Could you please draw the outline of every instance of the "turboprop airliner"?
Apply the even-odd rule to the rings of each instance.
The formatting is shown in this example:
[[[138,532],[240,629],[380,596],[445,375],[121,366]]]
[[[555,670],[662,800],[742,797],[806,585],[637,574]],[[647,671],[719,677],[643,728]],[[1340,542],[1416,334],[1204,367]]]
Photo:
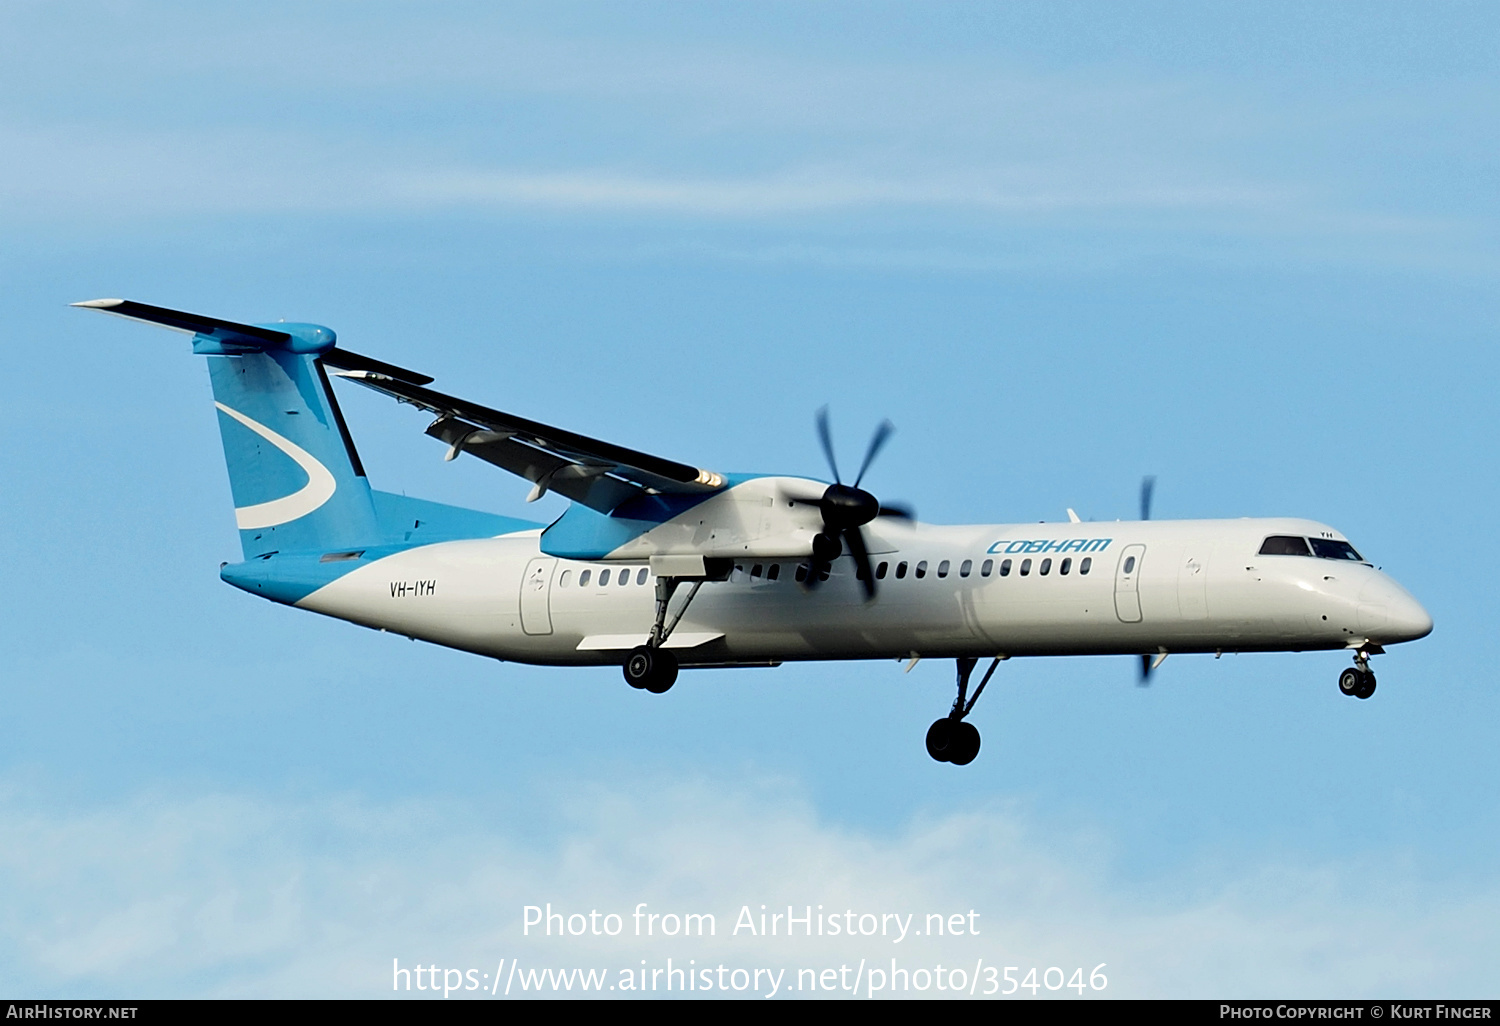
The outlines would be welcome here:
[[[189,334],[193,351],[207,357],[244,559],[220,567],[224,582],[272,601],[500,660],[557,666],[619,665],[629,686],[658,694],[671,689],[681,668],[772,667],[791,660],[954,659],[957,698],[925,735],[929,755],[941,762],[966,765],[978,754],[981,736],[967,717],[1001,661],[1017,656],[1130,655],[1140,659],[1142,681],[1171,653],[1346,650],[1354,662],[1338,678],[1341,692],[1367,700],[1377,688],[1369,657],[1432,631],[1424,607],[1330,526],[1304,518],[1151,521],[1146,487],[1139,521],[1034,523],[945,526],[926,524],[860,487],[891,426],[879,427],[851,484],[839,473],[825,411],[816,421],[833,480],[714,472],[597,440],[434,391],[431,377],[340,348],[333,329],[304,323],[245,324],[118,299],[73,304]],[[548,525],[379,491],[370,486],[330,385],[332,375],[431,413],[426,433],[446,446],[446,459],[473,456],[527,480],[532,501],[551,491],[570,501],[563,515]],[[986,672],[970,695],[971,673],[987,658]]]

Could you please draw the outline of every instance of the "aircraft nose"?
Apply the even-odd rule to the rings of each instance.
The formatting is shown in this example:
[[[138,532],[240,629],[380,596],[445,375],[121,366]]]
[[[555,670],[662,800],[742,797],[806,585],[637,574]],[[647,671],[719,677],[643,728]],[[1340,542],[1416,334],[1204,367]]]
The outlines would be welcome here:
[[[1388,577],[1379,574],[1360,591],[1358,614],[1361,630],[1373,641],[1380,643],[1395,643],[1419,639],[1429,634],[1434,626],[1429,614],[1416,599]]]

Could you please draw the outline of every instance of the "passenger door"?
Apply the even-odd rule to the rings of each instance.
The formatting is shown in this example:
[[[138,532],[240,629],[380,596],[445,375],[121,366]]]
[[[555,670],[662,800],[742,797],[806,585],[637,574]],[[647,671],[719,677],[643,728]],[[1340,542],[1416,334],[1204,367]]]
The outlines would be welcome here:
[[[528,635],[548,635],[552,633],[550,614],[550,583],[557,562],[555,558],[540,557],[530,560],[521,584],[520,608],[522,631]]]
[[[1201,543],[1189,548],[1179,564],[1178,581],[1178,596],[1180,613],[1182,620],[1202,620],[1208,617],[1207,590],[1209,549]]]
[[[1130,623],[1141,622],[1142,616],[1139,595],[1139,583],[1145,549],[1144,544],[1127,545],[1122,552],[1117,567],[1115,582],[1115,604],[1118,618],[1123,622]]]

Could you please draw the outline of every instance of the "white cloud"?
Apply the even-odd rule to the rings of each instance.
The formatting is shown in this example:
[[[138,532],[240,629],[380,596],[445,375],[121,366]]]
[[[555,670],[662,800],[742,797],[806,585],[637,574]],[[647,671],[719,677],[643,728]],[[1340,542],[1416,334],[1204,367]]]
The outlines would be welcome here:
[[[1024,162],[963,171],[910,167],[873,173],[858,166],[819,165],[758,174],[683,175],[625,171],[596,167],[535,172],[428,158],[421,162],[352,142],[342,144],[282,133],[204,131],[133,133],[0,129],[0,147],[13,158],[0,176],[0,204],[12,218],[123,217],[294,212],[395,212],[434,209],[531,208],[557,211],[647,213],[742,219],[814,212],[915,208],[950,214],[1044,214],[1094,210],[1268,210],[1293,199],[1283,191],[1244,183],[1221,183],[1114,173],[1099,177]]]
[[[995,806],[917,821],[890,837],[826,822],[787,781],[719,782],[621,778],[606,785],[559,786],[555,820],[495,813],[446,801],[379,802],[349,797],[276,800],[247,794],[143,795],[114,808],[62,813],[30,810],[12,796],[0,808],[0,986],[30,994],[378,996],[388,992],[392,961],[489,971],[502,957],[527,966],[627,968],[695,958],[699,964],[832,969],[842,965],[971,966],[1106,967],[1110,996],[1284,996],[1453,995],[1493,991],[1500,898],[1493,890],[1440,887],[1360,858],[1336,865],[1198,866],[1189,881],[1132,886],[1111,869],[1106,839],[1042,829],[1019,809]],[[918,913],[980,913],[978,937],[756,938],[730,935],[740,907],[824,905],[824,912]],[[521,908],[549,903],[562,912],[618,912],[629,935],[631,910],[713,912],[719,929],[713,940],[521,937]]]
[[[1078,262],[1128,263],[1165,252],[1192,259],[1445,266],[1488,274],[1494,256],[1463,189],[1446,188],[1441,168],[1466,166],[1485,142],[1471,133],[1488,95],[1437,77],[1376,94],[1330,79],[1311,89],[1278,67],[1250,77],[1173,64],[1156,71],[1058,53],[1052,66],[1005,44],[954,54],[772,45],[757,33],[629,30],[469,11],[446,18],[391,7],[356,20],[303,10],[280,17],[134,12],[85,40],[61,21],[21,19],[8,72],[17,97],[0,128],[0,214],[8,223],[73,227],[100,222],[274,215],[409,216],[524,212],[592,224],[611,215],[654,227],[771,227],[792,238],[739,240],[717,247],[781,260],[799,252],[829,254],[836,263],[990,267]],[[1414,180],[1402,139],[1442,140],[1444,156]],[[67,59],[44,42],[66,36]],[[34,90],[53,99],[27,106]]]

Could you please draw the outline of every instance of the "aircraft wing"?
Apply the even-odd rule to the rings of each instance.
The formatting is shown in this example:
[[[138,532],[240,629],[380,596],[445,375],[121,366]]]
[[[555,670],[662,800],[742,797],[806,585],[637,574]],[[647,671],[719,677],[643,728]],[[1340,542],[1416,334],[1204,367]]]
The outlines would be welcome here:
[[[721,475],[515,416],[426,388],[427,378],[405,372],[387,373],[366,358],[335,349],[325,354],[322,361],[343,377],[437,415],[425,433],[450,445],[448,459],[466,452],[533,482],[529,502],[550,491],[607,514],[631,499],[651,494],[706,495],[724,488],[725,480]]]

